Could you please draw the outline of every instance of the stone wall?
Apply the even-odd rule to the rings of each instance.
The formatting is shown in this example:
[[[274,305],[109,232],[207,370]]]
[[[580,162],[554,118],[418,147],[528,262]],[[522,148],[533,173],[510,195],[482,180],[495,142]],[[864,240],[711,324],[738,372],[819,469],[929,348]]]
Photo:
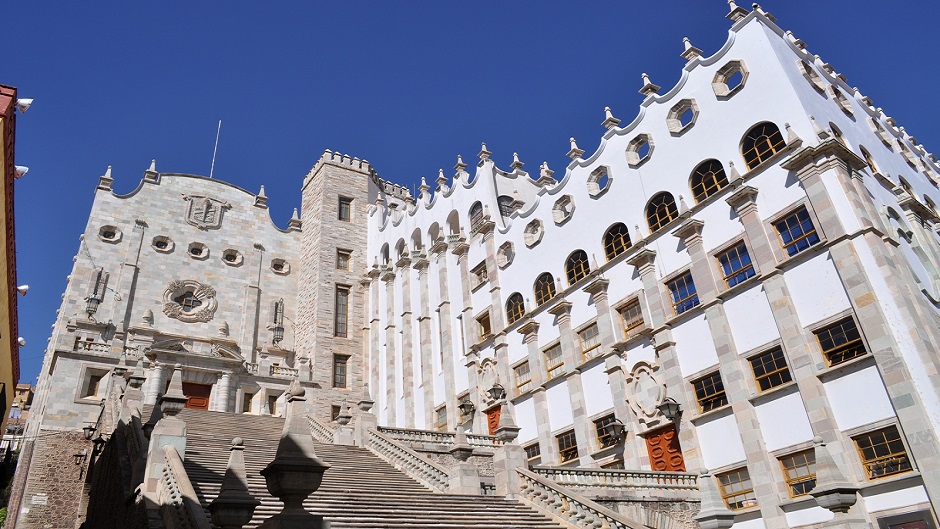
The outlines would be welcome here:
[[[93,445],[85,440],[81,431],[62,431],[40,430],[38,439],[31,444],[31,454],[28,463],[28,472],[17,472],[17,480],[24,479],[28,473],[29,479],[20,502],[20,507],[15,520],[7,520],[15,523],[18,529],[73,529],[78,510],[86,476],[87,461],[81,465],[75,465],[73,455],[87,448],[90,457]],[[24,453],[30,448],[24,448]]]
[[[596,502],[614,511],[654,529],[698,529],[698,524],[693,518],[699,511],[700,503],[696,501],[669,501],[611,498],[594,498]]]

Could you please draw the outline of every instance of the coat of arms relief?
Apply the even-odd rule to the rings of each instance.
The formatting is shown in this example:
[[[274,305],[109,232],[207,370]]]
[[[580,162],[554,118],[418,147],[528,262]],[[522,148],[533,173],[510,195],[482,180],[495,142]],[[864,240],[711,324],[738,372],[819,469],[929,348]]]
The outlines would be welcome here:
[[[197,195],[185,195],[184,200],[188,202],[188,207],[186,217],[186,222],[203,230],[214,229],[221,227],[224,211],[231,208],[231,204],[220,200],[209,197]]]

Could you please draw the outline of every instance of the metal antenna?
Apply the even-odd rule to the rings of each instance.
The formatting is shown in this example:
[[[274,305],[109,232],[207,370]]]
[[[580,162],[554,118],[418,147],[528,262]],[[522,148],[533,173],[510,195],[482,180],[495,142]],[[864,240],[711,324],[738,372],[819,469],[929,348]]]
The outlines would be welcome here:
[[[214,172],[214,168],[216,157],[217,150],[222,122],[220,118],[218,126],[217,135],[215,142],[210,170],[209,178],[212,178]]]

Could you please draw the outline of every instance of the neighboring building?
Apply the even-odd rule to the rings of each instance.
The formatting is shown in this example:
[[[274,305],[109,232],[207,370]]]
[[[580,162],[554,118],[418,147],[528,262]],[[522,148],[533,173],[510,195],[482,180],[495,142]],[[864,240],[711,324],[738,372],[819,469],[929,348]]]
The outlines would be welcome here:
[[[14,396],[0,443],[0,459],[4,458],[6,454],[18,451],[24,438],[25,428],[28,419],[34,393],[34,387],[29,384],[20,383],[16,385]]]
[[[306,387],[315,430],[336,417],[344,402],[374,399],[378,424],[412,439],[432,437],[409,429],[495,433],[509,412],[520,428],[518,440],[532,465],[697,473],[707,468],[738,529],[820,526],[835,518],[812,497],[819,453],[824,486],[850,491],[852,524],[925,529],[935,527],[940,476],[928,470],[940,464],[940,325],[940,167],[919,143],[758,7],[750,13],[733,5],[731,37],[709,58],[687,43],[682,79],[666,93],[644,76],[642,112],[626,126],[607,112],[600,146],[589,156],[571,140],[571,163],[557,179],[545,163],[531,176],[517,158],[508,171],[496,167],[484,145],[472,174],[459,158],[453,180],[441,174],[434,189],[422,181],[419,197],[380,179],[366,162],[327,151],[303,180],[301,212],[283,230],[272,225],[264,197],[206,177],[157,172],[153,163],[134,192],[116,196],[110,171],[102,176],[43,365],[24,450],[18,527],[34,527],[81,512],[81,466],[69,466],[85,445],[80,428],[105,424],[101,405],[124,380],[111,374],[146,358],[145,404],[154,404],[166,389],[173,364],[181,364],[182,388],[191,408],[262,415],[282,414],[284,390],[293,378]],[[620,421],[627,437],[619,443],[605,426]],[[508,407],[490,395],[500,385],[508,394]]]
[[[16,177],[15,152],[15,139],[17,92],[16,88],[0,84],[0,173],[2,177],[0,199],[4,209],[0,227],[0,295],[0,407],[3,413],[0,428],[5,428],[7,418],[14,395],[14,388],[19,378],[19,350],[18,339],[16,263],[14,211],[14,181]]]

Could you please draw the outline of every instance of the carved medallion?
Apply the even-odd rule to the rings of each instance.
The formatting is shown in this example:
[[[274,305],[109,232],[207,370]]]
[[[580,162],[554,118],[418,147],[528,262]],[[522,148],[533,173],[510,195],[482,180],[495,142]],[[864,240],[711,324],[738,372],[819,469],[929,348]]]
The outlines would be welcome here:
[[[666,391],[665,385],[661,378],[658,365],[652,365],[644,361],[640,361],[634,366],[633,371],[627,376],[627,401],[640,422],[648,426],[653,426],[659,423],[662,419],[657,407],[665,399]]]
[[[211,287],[192,280],[175,280],[170,283],[165,291],[163,312],[170,317],[187,323],[204,322],[211,321],[217,308],[216,291]]]
[[[481,398],[487,405],[495,402],[489,395],[488,390],[494,386],[499,380],[496,361],[491,358],[486,358],[481,363],[479,369],[479,378],[478,391]]]
[[[224,211],[232,207],[229,203],[209,197],[196,195],[188,195],[183,197],[188,203],[188,207],[186,217],[186,222],[199,228],[204,230],[213,229],[218,229],[221,225]]]

